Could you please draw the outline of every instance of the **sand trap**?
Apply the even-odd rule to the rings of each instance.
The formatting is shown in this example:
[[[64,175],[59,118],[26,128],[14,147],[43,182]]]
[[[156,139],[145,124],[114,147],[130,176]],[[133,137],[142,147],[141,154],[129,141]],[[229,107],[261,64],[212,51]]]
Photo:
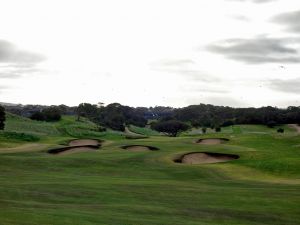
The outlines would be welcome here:
[[[99,146],[100,142],[98,140],[90,139],[77,139],[70,141],[68,145],[71,146],[84,146],[88,145]]]
[[[157,148],[152,146],[136,145],[126,145],[128,146],[123,146],[120,148],[130,151],[138,152],[141,151],[147,151],[152,150],[150,151],[160,150]]]
[[[300,126],[297,124],[289,124],[288,126],[294,129],[299,133],[300,133]]]
[[[206,138],[204,139],[199,139],[195,142],[198,144],[211,145],[221,144],[226,142],[230,140],[229,139],[223,138]]]
[[[228,154],[219,153],[199,152],[195,152],[193,153],[189,153],[182,156],[181,157],[181,158],[174,160],[174,161],[178,163],[191,164],[205,164],[214,163],[225,162],[237,159],[240,157],[238,155]]]
[[[101,141],[93,139],[77,139],[70,141],[68,145],[70,145],[69,146],[58,148],[48,150],[48,153],[53,154],[68,154],[72,153],[81,152],[94,151],[100,147],[101,147]]]
[[[97,148],[85,147],[73,147],[64,151],[62,151],[56,154],[63,155],[65,155],[74,153],[83,152],[89,152],[97,150],[95,149]]]

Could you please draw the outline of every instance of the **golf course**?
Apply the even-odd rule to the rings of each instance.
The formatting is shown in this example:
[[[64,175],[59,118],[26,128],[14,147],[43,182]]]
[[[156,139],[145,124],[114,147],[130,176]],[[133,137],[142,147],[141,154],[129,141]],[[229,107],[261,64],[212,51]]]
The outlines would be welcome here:
[[[261,125],[234,125],[223,128],[221,132],[208,132],[204,135],[186,131],[175,137],[166,136],[149,128],[131,129],[130,133],[133,137],[137,129],[144,138],[126,138],[129,131],[125,132],[109,130],[98,132],[94,123],[83,117],[79,122],[74,116],[63,116],[59,122],[36,121],[7,113],[5,129],[0,134],[0,224],[11,225],[43,224],[48,225],[82,224],[87,225],[97,224],[106,225],[184,225],[296,225],[300,224],[300,134],[294,125],[284,125],[272,128]],[[275,132],[280,127],[286,131],[282,133]]]

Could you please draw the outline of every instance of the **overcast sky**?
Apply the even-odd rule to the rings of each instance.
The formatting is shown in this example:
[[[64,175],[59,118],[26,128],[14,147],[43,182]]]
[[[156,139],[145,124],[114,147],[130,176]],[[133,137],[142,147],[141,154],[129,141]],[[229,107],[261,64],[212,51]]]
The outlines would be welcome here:
[[[252,106],[256,107],[269,105],[283,107],[300,104],[300,1],[294,0],[113,0],[106,1],[92,0],[0,0],[0,102],[31,104],[59,104],[76,105],[82,102],[96,103],[100,102],[109,103],[116,102],[132,106],[151,106],[160,105],[180,107],[192,104],[206,103],[239,107]]]

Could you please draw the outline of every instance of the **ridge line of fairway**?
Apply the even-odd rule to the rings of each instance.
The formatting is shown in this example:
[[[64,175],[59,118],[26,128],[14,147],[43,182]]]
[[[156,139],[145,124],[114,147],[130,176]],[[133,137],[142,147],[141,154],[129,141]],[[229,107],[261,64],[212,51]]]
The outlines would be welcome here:
[[[27,152],[34,152],[38,150],[44,150],[51,146],[51,144],[33,143],[29,143],[31,144],[24,144],[16,147],[8,148],[0,148],[0,154],[12,153]]]
[[[291,179],[278,176],[262,171],[256,169],[251,167],[239,165],[230,164],[226,165],[210,164],[213,168],[218,170],[220,172],[226,176],[231,179],[243,181],[247,181],[263,183],[285,184],[294,185],[299,185],[300,183],[300,179],[296,178],[291,178]],[[241,172],[240,176],[237,176],[235,172],[233,171],[237,171],[237,170]],[[233,167],[231,168],[228,167]]]

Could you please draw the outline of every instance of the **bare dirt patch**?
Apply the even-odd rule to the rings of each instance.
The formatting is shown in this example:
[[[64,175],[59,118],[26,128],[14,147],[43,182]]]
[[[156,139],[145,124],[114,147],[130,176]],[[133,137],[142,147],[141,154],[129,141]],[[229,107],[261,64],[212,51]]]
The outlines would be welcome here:
[[[238,155],[230,154],[217,153],[203,152],[194,152],[186,154],[185,154],[179,158],[174,160],[174,162],[178,163],[191,164],[207,164],[214,163],[225,162],[238,159],[239,157]]]
[[[226,138],[206,138],[204,139],[199,139],[195,142],[198,144],[209,145],[213,145],[222,144],[230,140]]]
[[[128,145],[120,147],[125,150],[138,152],[141,151],[149,151],[149,150],[153,151],[160,150],[157,148],[152,146],[138,145]]]
[[[68,146],[57,148],[52,149],[48,150],[48,153],[53,154],[67,154],[79,152],[95,151],[96,150],[100,147],[101,147],[101,141],[93,139],[74,139],[76,140],[71,140],[68,144]]]
[[[299,134],[300,132],[300,126],[297,124],[289,124],[289,127],[294,128]]]

